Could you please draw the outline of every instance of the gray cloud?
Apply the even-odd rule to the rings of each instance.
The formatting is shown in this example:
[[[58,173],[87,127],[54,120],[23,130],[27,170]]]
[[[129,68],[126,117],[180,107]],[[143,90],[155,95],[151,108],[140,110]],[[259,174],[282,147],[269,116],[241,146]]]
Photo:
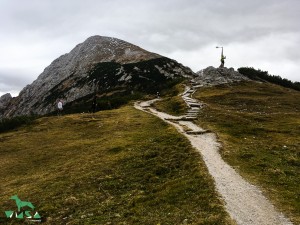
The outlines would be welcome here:
[[[163,1],[155,0],[151,1],[141,0],[112,0],[108,1],[100,0],[46,0],[42,1],[38,0],[19,1],[15,0],[0,0],[0,25],[1,29],[0,44],[0,93],[4,92],[9,87],[19,90],[29,82],[33,81],[54,59],[67,52],[90,36],[97,34],[116,37],[140,46],[148,50],[173,58],[197,71],[202,68],[210,65],[219,66],[219,53],[215,45],[223,45],[228,58],[227,65],[235,67],[242,66],[251,66],[269,71],[286,77],[293,80],[300,80],[298,73],[299,69],[300,55],[296,45],[300,39],[300,25],[298,13],[300,9],[300,1],[296,0],[281,1],[277,0],[221,0],[167,0]],[[6,75],[2,75],[4,70]]]
[[[12,87],[16,88],[20,88],[25,83],[30,82],[30,79],[26,75],[20,76],[19,77],[20,72],[15,74],[10,74],[0,71],[0,85],[6,86],[5,85],[5,83],[10,83],[14,85]]]
[[[14,96],[17,95],[20,90],[24,88],[24,85],[29,83],[32,82],[32,79],[30,79],[30,74],[23,74],[25,73],[21,71],[17,71],[13,72],[11,70],[7,71],[1,71],[0,69],[0,96],[1,96],[6,93],[10,93]]]

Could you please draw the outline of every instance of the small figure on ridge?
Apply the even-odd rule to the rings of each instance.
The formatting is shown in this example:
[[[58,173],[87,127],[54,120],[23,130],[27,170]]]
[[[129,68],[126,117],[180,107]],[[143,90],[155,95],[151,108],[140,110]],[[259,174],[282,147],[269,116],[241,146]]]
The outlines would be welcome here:
[[[221,60],[221,66],[220,64],[219,68],[224,68],[224,67],[226,56],[223,55],[223,47],[218,47],[218,46],[215,48],[222,48],[221,54],[221,58],[220,62]]]

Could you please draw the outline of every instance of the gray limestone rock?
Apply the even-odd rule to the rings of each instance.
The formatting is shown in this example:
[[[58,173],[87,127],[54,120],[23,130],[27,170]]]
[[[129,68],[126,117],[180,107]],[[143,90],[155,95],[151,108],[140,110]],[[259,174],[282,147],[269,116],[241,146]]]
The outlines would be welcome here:
[[[197,72],[198,76],[194,79],[194,81],[204,86],[211,86],[236,82],[244,81],[248,81],[249,79],[245,76],[239,73],[232,68],[225,68],[227,67],[219,68],[215,68],[211,66]]]
[[[2,110],[6,108],[9,104],[12,98],[11,94],[9,93],[5,94],[0,97],[0,110]]]

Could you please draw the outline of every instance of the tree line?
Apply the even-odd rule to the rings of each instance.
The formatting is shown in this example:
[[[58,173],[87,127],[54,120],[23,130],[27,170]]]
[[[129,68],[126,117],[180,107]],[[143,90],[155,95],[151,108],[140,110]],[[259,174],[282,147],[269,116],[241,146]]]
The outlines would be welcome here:
[[[270,75],[267,71],[263,71],[259,69],[255,69],[251,67],[240,67],[242,68],[238,68],[238,72],[246,76],[250,79],[254,80],[265,81],[279,85],[284,87],[293,89],[299,91],[300,91],[300,82],[293,82],[285,78],[283,78],[277,75]]]

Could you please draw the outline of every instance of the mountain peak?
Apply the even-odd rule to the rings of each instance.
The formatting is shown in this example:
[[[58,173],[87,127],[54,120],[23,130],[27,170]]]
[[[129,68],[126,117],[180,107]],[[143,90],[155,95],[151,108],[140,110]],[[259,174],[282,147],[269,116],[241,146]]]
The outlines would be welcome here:
[[[161,57],[160,55],[153,53],[147,51],[137,46],[117,38],[96,35],[90,37],[80,44],[75,47],[72,51],[80,53],[88,59],[90,55],[95,60],[103,62],[113,61],[121,63],[130,63],[137,62],[143,60],[148,60]]]
[[[53,112],[56,108],[56,102],[58,98],[63,98],[65,103],[72,104],[78,100],[94,95],[96,91],[103,93],[118,89],[129,90],[137,90],[147,92],[155,93],[164,87],[169,81],[195,75],[190,69],[173,60],[145,50],[135,45],[116,38],[100,36],[91,36],[83,42],[79,44],[68,53],[61,56],[53,61],[39,76],[32,84],[26,86],[20,93],[18,97],[12,99],[10,106],[6,108],[4,112],[0,113],[0,117],[11,117],[19,115],[37,114],[41,115]]]

